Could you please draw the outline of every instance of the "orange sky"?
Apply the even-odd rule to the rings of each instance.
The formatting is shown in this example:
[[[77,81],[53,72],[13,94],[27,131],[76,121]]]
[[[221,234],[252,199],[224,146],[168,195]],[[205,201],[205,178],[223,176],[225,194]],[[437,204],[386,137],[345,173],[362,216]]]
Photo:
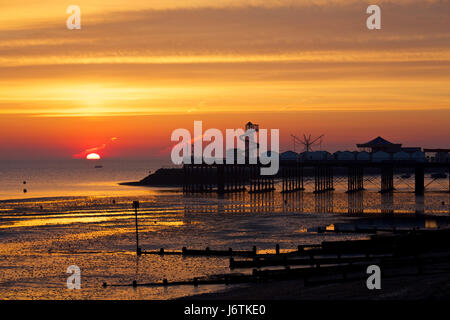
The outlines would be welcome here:
[[[259,123],[264,128],[280,128],[282,149],[291,148],[290,134],[325,134],[324,146],[331,150],[353,148],[356,142],[363,142],[378,135],[409,146],[448,147],[450,110],[450,1],[423,1],[415,0],[373,1],[382,7],[382,30],[370,31],[365,26],[367,2],[352,0],[319,0],[315,1],[257,0],[133,1],[133,6],[126,0],[76,1],[82,12],[82,29],[70,31],[65,28],[67,3],[55,0],[3,2],[0,15],[0,159],[37,158],[55,157],[68,158],[86,149],[108,143],[102,152],[106,157],[161,157],[169,153],[171,130],[181,127],[192,128],[192,120],[204,120],[204,127],[235,128],[250,120]],[[112,136],[120,139],[108,144]]]

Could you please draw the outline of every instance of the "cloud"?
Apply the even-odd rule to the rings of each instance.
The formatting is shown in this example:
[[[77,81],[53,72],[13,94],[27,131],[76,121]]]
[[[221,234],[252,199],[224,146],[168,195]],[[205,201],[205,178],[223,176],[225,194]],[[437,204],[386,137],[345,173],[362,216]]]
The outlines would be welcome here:
[[[77,154],[75,154],[71,157],[78,159],[84,159],[88,154],[92,153],[96,153],[100,151],[105,149],[107,146],[107,144],[106,143],[102,144],[102,145],[86,149]],[[116,137],[112,137],[110,140],[110,142],[114,142],[119,139]],[[109,143],[108,144],[109,146]]]
[[[382,5],[382,31],[368,31],[365,24],[367,3],[359,1],[266,1],[215,2],[207,0],[187,3],[182,1],[152,2],[147,6],[141,3],[132,8],[114,3],[114,11],[83,11],[83,30],[74,33],[65,29],[60,17],[36,25],[0,31],[0,114],[24,113],[39,116],[55,116],[59,117],[185,113],[193,114],[213,112],[278,111],[281,105],[296,106],[300,109],[435,108],[449,107],[448,87],[450,64],[450,1],[375,1]],[[74,90],[85,85],[92,89]],[[207,101],[206,106],[198,102]]]
[[[382,2],[382,30],[374,32],[368,31],[365,25],[365,3],[353,1],[332,1],[325,5],[325,1],[318,1],[322,5],[298,6],[284,6],[281,0],[278,6],[267,7],[259,6],[224,7],[220,8],[200,8],[161,10],[121,11],[96,15],[91,23],[86,21],[81,32],[72,33],[55,22],[34,27],[0,32],[0,54],[4,65],[16,61],[19,65],[25,61],[29,66],[34,58],[38,64],[44,61],[48,64],[57,63],[59,59],[64,63],[94,63],[98,59],[99,63],[121,63],[127,58],[143,61],[174,60],[178,57],[181,62],[196,62],[185,57],[216,57],[241,57],[262,55],[281,56],[306,52],[337,51],[421,50],[428,48],[449,50],[450,42],[450,21],[447,14],[450,10],[450,1],[430,2],[418,1]]]

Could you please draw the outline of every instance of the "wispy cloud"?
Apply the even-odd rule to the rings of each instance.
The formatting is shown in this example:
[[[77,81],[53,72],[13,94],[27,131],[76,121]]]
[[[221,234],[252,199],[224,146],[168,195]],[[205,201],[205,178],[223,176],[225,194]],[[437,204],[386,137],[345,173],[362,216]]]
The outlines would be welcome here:
[[[428,49],[448,49],[450,45],[450,22],[447,14],[450,10],[450,1],[430,2],[417,1],[410,5],[388,2],[383,6],[382,30],[375,32],[368,31],[365,26],[365,4],[361,2],[337,1],[341,5],[316,6],[238,7],[127,11],[98,14],[92,23],[86,22],[80,32],[70,32],[54,21],[29,28],[0,31],[0,55],[3,59],[2,64],[19,65],[25,62],[29,64],[34,58],[38,64],[47,59],[47,64],[58,63],[59,58],[64,63],[95,63],[96,58],[100,62],[121,62],[121,58],[134,57],[138,60],[148,57],[155,61],[168,59],[192,62],[188,57],[197,56],[209,57],[275,55],[288,55],[306,52],[371,50],[376,51],[408,51]]]
[[[80,158],[85,158],[88,154],[92,153],[96,153],[102,150],[103,150],[112,143],[119,139],[116,137],[112,137],[108,143],[105,143],[99,146],[88,148],[84,150],[79,153],[73,155],[73,158],[79,159]]]
[[[71,32],[64,28],[65,12],[57,2],[46,0],[35,14],[46,19],[44,24],[38,19],[30,19],[28,25],[0,30],[0,114],[18,113],[39,116],[90,116],[155,114],[164,113],[238,112],[254,110],[279,111],[281,105],[290,105],[290,110],[383,109],[450,108],[448,93],[450,62],[450,1],[375,1],[382,6],[382,30],[373,32],[365,27],[366,3],[354,0],[318,1],[176,1],[135,1],[132,8],[123,1],[96,2],[80,1],[84,18],[82,32]],[[19,20],[21,0],[9,4],[3,12],[14,9]],[[208,106],[201,104],[207,98]]]

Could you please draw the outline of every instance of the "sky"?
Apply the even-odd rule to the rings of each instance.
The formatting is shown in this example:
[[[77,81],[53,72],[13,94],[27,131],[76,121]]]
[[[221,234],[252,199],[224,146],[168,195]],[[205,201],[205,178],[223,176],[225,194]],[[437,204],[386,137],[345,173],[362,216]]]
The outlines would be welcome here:
[[[398,0],[393,1],[315,0],[197,0],[193,1],[169,0],[76,0],[72,2],[56,0],[0,0],[0,159],[77,158],[85,151],[98,148],[103,157],[118,158],[167,157],[173,144],[170,140],[171,131],[178,128],[193,129],[193,120],[202,120],[205,128],[239,128],[249,121],[259,123],[260,127],[280,129],[281,151],[294,148],[290,135],[324,134],[323,147],[331,151],[354,149],[356,143],[365,142],[379,135],[405,146],[449,147],[450,127],[450,1]],[[66,29],[67,7],[73,3],[81,8],[81,30]],[[381,30],[368,30],[366,9],[372,3],[381,7]]]

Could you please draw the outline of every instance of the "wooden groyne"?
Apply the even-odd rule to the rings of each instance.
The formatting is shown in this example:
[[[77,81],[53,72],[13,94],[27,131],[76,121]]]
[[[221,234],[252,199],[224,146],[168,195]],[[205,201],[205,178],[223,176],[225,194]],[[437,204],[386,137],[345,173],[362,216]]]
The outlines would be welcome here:
[[[179,251],[175,251],[165,250],[163,247],[159,250],[151,251],[141,250],[139,254],[145,254],[162,255],[160,256],[167,255],[172,255],[195,256],[225,256],[229,257],[234,256],[242,256],[251,257],[257,255],[257,250],[255,246],[250,250],[234,250],[230,248],[227,250],[211,250],[208,246],[204,249],[189,249],[184,247]]]
[[[413,231],[405,234],[389,235],[374,235],[365,240],[355,240],[324,242],[318,245],[300,245],[297,249],[282,253],[277,245],[274,254],[255,254],[245,260],[230,259],[230,269],[252,269],[250,273],[231,273],[200,277],[196,277],[190,280],[170,282],[165,278],[162,282],[146,283],[139,283],[135,281],[125,284],[108,285],[111,286],[160,286],[232,284],[269,281],[287,279],[303,279],[305,285],[321,284],[337,281],[348,281],[367,277],[366,269],[370,265],[377,264],[381,269],[384,277],[391,275],[395,276],[404,275],[418,275],[427,274],[429,269],[436,268],[442,273],[450,273],[450,229],[417,232]],[[184,254],[202,255],[214,253],[223,254],[230,251],[210,250],[191,250],[186,249]],[[276,269],[265,269],[268,267],[279,267]],[[109,286],[104,282],[103,287]]]
[[[353,229],[345,228],[341,228],[337,226],[332,227],[334,228],[320,227],[317,228],[317,233],[334,233],[357,234],[373,234],[382,233],[403,234],[407,234],[413,232],[428,232],[431,230],[423,229],[418,228],[420,227],[406,228],[401,228],[393,227],[389,228],[371,227],[359,227],[357,226]]]
[[[164,278],[161,282],[141,283],[135,282],[124,284],[109,284],[103,283],[103,287],[112,286],[131,286],[135,287],[140,286],[165,287],[170,286],[188,286],[211,285],[223,284],[227,285],[249,283],[256,283],[281,280],[289,280],[304,279],[304,286],[313,285],[325,284],[338,281],[342,282],[368,278],[366,271],[369,265],[377,264],[383,272],[383,278],[410,275],[418,275],[442,273],[450,274],[450,252],[442,253],[438,256],[414,256],[392,257],[379,257],[370,259],[363,261],[351,261],[347,259],[343,259],[339,262],[327,264],[316,263],[311,266],[304,266],[297,268],[293,268],[286,266],[281,269],[261,269],[253,268],[251,274],[230,273],[226,274],[222,274],[206,277],[198,277],[188,280],[171,282]],[[439,267],[439,272],[426,270],[431,269],[445,264],[446,267]]]

